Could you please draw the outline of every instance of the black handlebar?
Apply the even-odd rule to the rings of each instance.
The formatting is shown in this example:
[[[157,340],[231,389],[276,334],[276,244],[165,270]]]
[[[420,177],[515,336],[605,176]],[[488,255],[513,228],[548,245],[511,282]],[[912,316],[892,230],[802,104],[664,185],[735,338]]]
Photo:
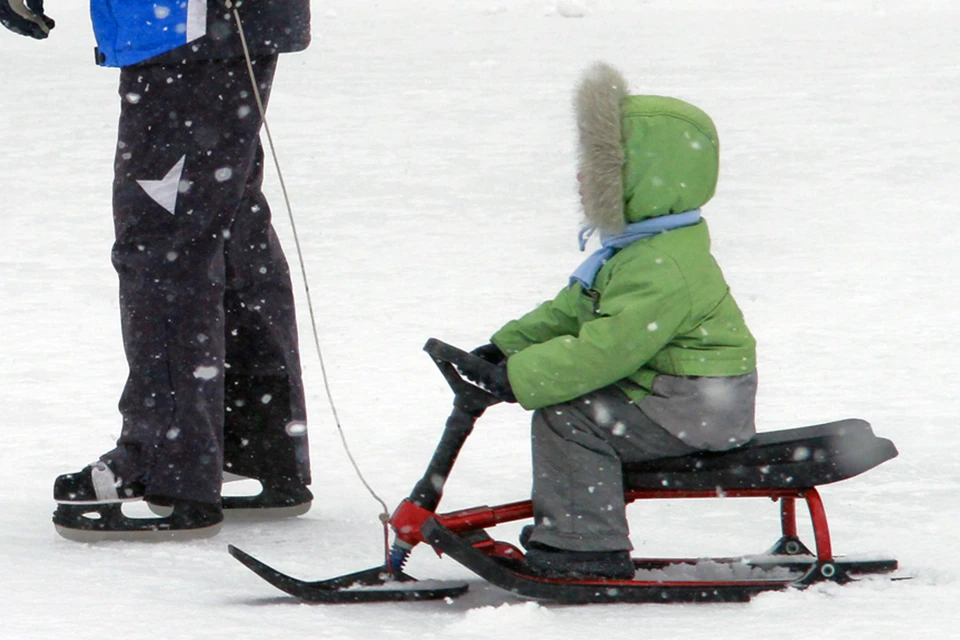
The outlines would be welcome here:
[[[478,377],[484,371],[497,366],[480,357],[434,338],[430,338],[425,344],[423,349],[436,360],[447,362],[453,365],[468,377]]]
[[[408,499],[428,511],[435,511],[441,498],[445,482],[465,441],[471,432],[476,421],[488,407],[500,403],[501,399],[465,379],[464,375],[472,376],[494,365],[474,355],[436,339],[430,338],[423,347],[432,358],[455,394],[453,411],[447,420],[444,432],[423,476],[415,486]]]
[[[468,414],[479,417],[486,408],[503,400],[463,378],[479,379],[482,373],[496,367],[484,359],[434,338],[430,338],[425,344],[423,348],[432,358],[455,394],[455,406]]]

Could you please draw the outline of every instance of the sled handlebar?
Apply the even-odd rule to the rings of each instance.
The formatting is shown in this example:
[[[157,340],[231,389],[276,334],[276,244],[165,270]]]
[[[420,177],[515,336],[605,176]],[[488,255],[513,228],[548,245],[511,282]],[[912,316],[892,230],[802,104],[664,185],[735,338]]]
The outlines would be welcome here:
[[[423,348],[433,359],[456,396],[455,404],[467,413],[479,416],[486,408],[503,401],[467,379],[480,379],[483,372],[488,371],[496,366],[482,358],[434,338],[430,338],[425,344]]]
[[[479,357],[431,337],[423,347],[431,357],[455,394],[453,411],[447,420],[444,432],[423,476],[415,486],[409,497],[408,501],[429,512],[435,511],[442,495],[444,485],[463,445],[470,434],[476,421],[487,408],[503,400],[465,379],[481,372],[487,367],[495,366]],[[390,561],[391,566],[401,566],[407,554],[405,547],[398,549],[398,559]],[[419,531],[419,524],[412,529]],[[398,536],[402,536],[398,528]]]
[[[431,338],[424,344],[424,350],[436,360],[447,362],[453,365],[459,370],[463,371],[465,375],[479,375],[482,371],[496,366],[480,357],[449,344],[435,338]]]

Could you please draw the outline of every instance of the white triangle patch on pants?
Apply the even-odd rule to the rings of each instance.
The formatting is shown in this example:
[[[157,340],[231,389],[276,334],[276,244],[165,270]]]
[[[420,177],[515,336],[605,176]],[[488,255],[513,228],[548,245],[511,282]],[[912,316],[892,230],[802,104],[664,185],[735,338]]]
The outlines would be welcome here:
[[[183,155],[161,180],[136,180],[137,184],[141,186],[148,196],[171,214],[175,214],[176,204],[180,188],[181,179],[185,163],[186,155]]]

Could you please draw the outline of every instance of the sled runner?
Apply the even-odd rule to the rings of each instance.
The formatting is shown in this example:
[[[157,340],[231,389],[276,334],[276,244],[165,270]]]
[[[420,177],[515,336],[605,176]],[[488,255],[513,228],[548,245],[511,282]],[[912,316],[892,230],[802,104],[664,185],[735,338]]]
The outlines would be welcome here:
[[[892,441],[875,436],[867,421],[850,419],[809,427],[757,434],[748,444],[726,452],[708,452],[624,466],[625,502],[654,499],[762,497],[778,501],[782,536],[767,553],[750,556],[704,559],[633,559],[637,572],[633,580],[556,580],[529,575],[522,570],[523,551],[511,544],[494,540],[486,530],[499,524],[533,518],[530,500],[494,506],[484,506],[441,514],[436,512],[446,481],[463,444],[483,411],[502,400],[463,378],[459,372],[475,372],[492,364],[433,338],[424,345],[455,393],[454,407],[440,441],[422,478],[389,519],[396,538],[383,566],[328,580],[308,582],[285,575],[231,545],[230,553],[267,582],[305,602],[336,603],[454,598],[466,592],[467,584],[416,580],[401,571],[413,547],[423,542],[463,565],[486,581],[522,597],[557,603],[645,602],[717,602],[746,601],[759,592],[806,586],[820,581],[848,582],[856,575],[896,571],[897,560],[885,558],[846,558],[834,556],[824,506],[816,487],[856,476],[898,455]],[[815,546],[811,552],[797,536],[796,501],[804,501],[811,517]]]

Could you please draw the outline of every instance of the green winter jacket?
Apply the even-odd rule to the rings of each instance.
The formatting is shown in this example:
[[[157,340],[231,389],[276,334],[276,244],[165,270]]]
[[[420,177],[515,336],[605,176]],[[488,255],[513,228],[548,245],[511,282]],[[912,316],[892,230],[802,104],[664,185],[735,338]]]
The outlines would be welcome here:
[[[661,373],[676,376],[739,376],[756,371],[755,342],[710,250],[710,238],[705,220],[697,224],[640,240],[617,252],[601,269],[591,289],[584,291],[579,283],[561,290],[557,297],[502,327],[491,339],[508,357],[508,376],[515,395],[524,408],[535,409],[566,401],[614,383],[638,403],[652,391],[654,378]],[[718,144],[715,129],[706,114],[678,100],[651,96],[629,96],[621,102],[622,119],[624,218],[628,222],[699,208],[713,196],[718,172]]]

